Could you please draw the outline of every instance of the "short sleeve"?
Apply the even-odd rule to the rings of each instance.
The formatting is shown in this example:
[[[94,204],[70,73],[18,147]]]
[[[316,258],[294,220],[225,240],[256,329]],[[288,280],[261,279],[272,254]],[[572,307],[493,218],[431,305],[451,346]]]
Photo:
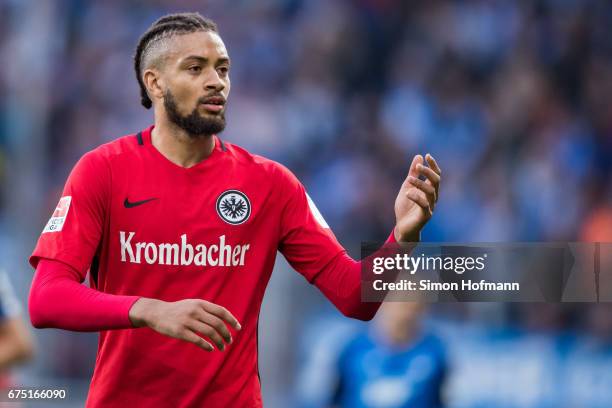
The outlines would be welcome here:
[[[110,194],[110,170],[105,158],[95,150],[84,155],[77,163],[69,175],[58,204],[45,227],[29,260],[31,265],[36,268],[38,261],[42,258],[60,261],[72,267],[80,273],[83,281],[100,242],[107,211]]]
[[[284,203],[281,215],[281,234],[279,246],[280,251],[291,265],[311,283],[330,261],[345,251],[336,238],[321,214],[312,200],[307,194],[304,187],[295,176],[286,168],[279,166],[281,171],[279,183]]]

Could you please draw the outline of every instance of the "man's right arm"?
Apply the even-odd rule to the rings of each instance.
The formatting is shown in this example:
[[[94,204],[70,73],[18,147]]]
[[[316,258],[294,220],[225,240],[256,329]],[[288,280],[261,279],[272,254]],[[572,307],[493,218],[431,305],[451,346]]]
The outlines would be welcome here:
[[[46,328],[50,327],[76,331],[93,331],[128,328],[133,327],[128,315],[129,310],[139,298],[138,296],[121,296],[104,293],[82,285],[80,273],[68,265],[56,260],[41,259],[38,263],[30,291],[28,306],[30,318],[33,326],[37,328]]]
[[[225,308],[199,299],[187,299],[175,302],[165,302],[161,300],[104,293],[81,284],[81,274],[66,264],[55,260],[39,259],[29,296],[29,312],[32,324],[37,328],[57,328],[76,331],[95,331],[147,327],[167,336],[190,342],[207,351],[214,351],[214,346],[200,336],[205,336],[221,350],[233,340],[226,324],[227,323],[237,330],[241,329],[240,324]]]

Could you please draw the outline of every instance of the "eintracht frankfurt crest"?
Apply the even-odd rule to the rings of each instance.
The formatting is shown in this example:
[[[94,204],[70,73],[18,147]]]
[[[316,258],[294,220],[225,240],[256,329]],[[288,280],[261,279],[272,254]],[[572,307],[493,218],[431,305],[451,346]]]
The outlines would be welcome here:
[[[228,190],[220,194],[216,202],[216,209],[219,216],[226,222],[233,225],[241,224],[248,220],[251,212],[251,205],[246,195],[240,191],[236,190]]]

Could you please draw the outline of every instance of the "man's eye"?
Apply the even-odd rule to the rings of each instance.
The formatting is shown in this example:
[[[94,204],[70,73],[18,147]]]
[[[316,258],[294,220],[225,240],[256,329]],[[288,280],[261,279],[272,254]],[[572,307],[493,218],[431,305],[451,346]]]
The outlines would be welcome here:
[[[201,67],[199,66],[192,66],[188,68],[189,71],[193,73],[199,73],[201,71]]]
[[[218,68],[218,71],[223,75],[224,75],[228,74],[229,70],[229,67],[225,66],[222,66]]]

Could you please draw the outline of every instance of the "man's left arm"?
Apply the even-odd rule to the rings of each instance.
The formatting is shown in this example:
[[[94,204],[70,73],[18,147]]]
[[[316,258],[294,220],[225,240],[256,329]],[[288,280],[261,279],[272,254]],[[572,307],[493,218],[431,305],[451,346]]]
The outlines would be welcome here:
[[[299,182],[288,170],[284,169],[285,183],[287,191],[283,192],[287,200],[281,215],[281,235],[279,249],[291,265],[311,283],[315,285],[345,316],[362,320],[372,320],[381,303],[361,301],[361,262],[353,260],[338,242]],[[395,202],[396,224],[386,243],[399,242],[418,242],[420,238],[420,231],[432,215],[438,196],[441,171],[435,160],[429,155],[424,159],[421,155],[416,155],[412,161],[408,175],[402,184]],[[429,167],[425,166],[426,159]]]
[[[0,372],[3,372],[15,364],[22,362],[31,358],[33,351],[33,344],[30,333],[22,319],[20,306],[8,277],[4,271],[0,271]]]
[[[8,319],[0,320],[0,372],[16,364],[27,360],[31,358],[33,354],[33,345],[30,333],[19,315]]]

